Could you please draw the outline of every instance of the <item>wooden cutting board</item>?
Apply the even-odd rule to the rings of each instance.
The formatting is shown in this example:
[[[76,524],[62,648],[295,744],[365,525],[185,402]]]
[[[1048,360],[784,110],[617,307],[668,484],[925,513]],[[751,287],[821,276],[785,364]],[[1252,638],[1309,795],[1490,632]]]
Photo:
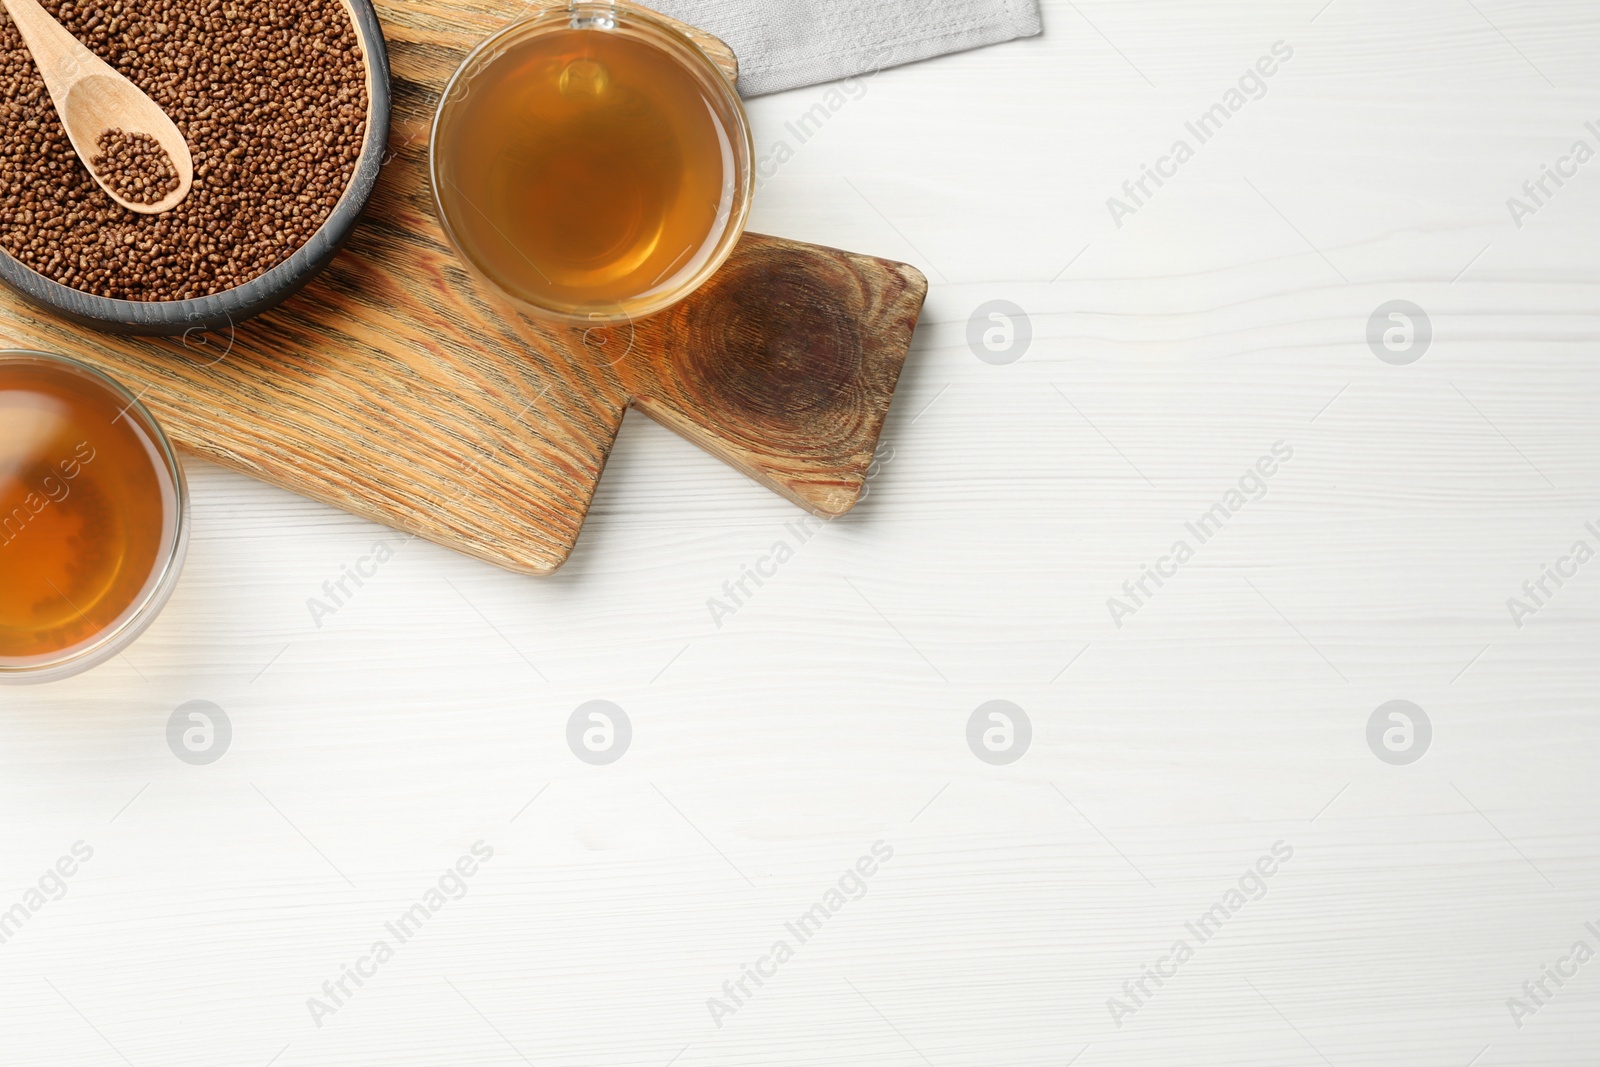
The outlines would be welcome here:
[[[141,396],[179,447],[229,467],[517,572],[549,574],[570,555],[625,410],[631,404],[804,508],[831,518],[857,501],[926,292],[925,278],[906,264],[748,233],[724,267],[703,289],[675,308],[629,327],[586,331],[542,325],[515,312],[468,275],[441,233],[427,179],[427,136],[440,90],[471,46],[510,20],[548,2],[379,0],[392,67],[394,102],[391,154],[365,217],[347,247],[318,279],[278,309],[227,331],[178,339],[112,337],[51,319],[8,294],[0,295],[0,346],[58,351],[104,368]],[[691,31],[732,78],[737,64],[724,43]]]

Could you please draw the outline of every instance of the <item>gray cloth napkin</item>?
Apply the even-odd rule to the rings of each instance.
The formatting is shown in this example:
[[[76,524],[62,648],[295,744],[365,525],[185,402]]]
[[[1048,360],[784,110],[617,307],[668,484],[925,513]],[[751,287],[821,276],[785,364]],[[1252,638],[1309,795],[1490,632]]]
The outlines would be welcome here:
[[[644,0],[646,5],[716,35],[730,45],[740,61],[740,92],[747,97],[844,78],[935,56],[1041,33],[1038,0]]]

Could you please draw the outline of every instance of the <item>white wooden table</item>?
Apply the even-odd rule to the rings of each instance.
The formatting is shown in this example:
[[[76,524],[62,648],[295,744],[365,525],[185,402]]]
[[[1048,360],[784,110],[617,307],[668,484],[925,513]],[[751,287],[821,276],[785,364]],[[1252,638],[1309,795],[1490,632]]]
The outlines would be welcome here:
[[[177,598],[125,657],[63,685],[0,692],[0,1064],[97,1066],[591,1065],[1513,1065],[1594,1063],[1600,1031],[1600,964],[1570,955],[1576,941],[1600,952],[1600,562],[1559,562],[1600,523],[1600,160],[1563,163],[1576,140],[1600,149],[1600,17],[1591,3],[1490,0],[1049,3],[1044,37],[878,74],[761,187],[751,228],[914,261],[934,283],[866,503],[799,544],[795,509],[642,418],[630,415],[574,560],[553,579],[517,578],[192,460],[194,544]],[[568,718],[595,699],[623,708],[632,734],[620,759],[590,764],[568,749]],[[997,699],[1023,710],[1032,735],[1019,760],[987,763],[968,746],[968,718]],[[180,761],[168,744],[168,720],[191,700],[222,708],[232,736],[213,763]],[[820,87],[752,102],[762,153],[825,94]],[[334,613],[315,621],[307,604],[383,540],[395,553]],[[719,626],[707,604],[783,539],[794,553]],[[1413,701],[1432,731],[1382,716],[1399,751],[1368,744],[1368,719],[1388,700]],[[1282,41],[1260,99],[1227,93]],[[1533,603],[1522,590],[1549,566],[1572,574]],[[1533,202],[1522,189],[1548,166],[1572,173]],[[1006,320],[968,320],[992,300],[1016,305]],[[1405,319],[1368,320],[1392,300],[1417,306]],[[1169,174],[1131,201],[1145,164]],[[1221,102],[1204,142],[1186,127]]]

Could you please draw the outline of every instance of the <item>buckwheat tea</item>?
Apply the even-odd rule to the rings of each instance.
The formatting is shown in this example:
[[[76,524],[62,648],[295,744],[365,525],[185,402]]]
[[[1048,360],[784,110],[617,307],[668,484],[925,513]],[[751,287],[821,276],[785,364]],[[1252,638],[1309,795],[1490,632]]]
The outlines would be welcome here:
[[[530,303],[574,315],[626,305],[681,285],[712,254],[726,228],[735,197],[734,134],[706,86],[674,56],[642,40],[601,29],[573,28],[511,41],[441,116],[434,153],[438,195],[461,251],[500,288]]]
[[[177,520],[177,491],[157,444],[122,410],[120,398],[92,379],[50,363],[0,360],[0,666],[22,666],[93,640],[123,619],[155,580]]]

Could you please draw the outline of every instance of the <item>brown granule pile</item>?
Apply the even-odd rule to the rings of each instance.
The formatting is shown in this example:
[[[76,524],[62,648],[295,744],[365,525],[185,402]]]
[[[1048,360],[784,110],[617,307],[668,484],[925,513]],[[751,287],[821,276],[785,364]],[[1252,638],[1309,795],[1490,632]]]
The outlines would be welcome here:
[[[9,18],[0,17],[0,247],[48,278],[95,295],[141,301],[162,301],[213,295],[259,276],[291,255],[322,225],[351,179],[365,134],[368,103],[364,63],[355,26],[340,0],[41,0],[73,35],[158,102],[183,132],[193,157],[195,178],[190,194],[171,211],[148,216],[124,209],[102,191],[72,149],[36,68]]]
[[[175,164],[163,147],[150,134],[125,132],[119,128],[103,131],[97,141],[98,154],[91,162],[90,169],[121,198],[129,202],[144,205],[155,205],[178,188],[181,183]]]

